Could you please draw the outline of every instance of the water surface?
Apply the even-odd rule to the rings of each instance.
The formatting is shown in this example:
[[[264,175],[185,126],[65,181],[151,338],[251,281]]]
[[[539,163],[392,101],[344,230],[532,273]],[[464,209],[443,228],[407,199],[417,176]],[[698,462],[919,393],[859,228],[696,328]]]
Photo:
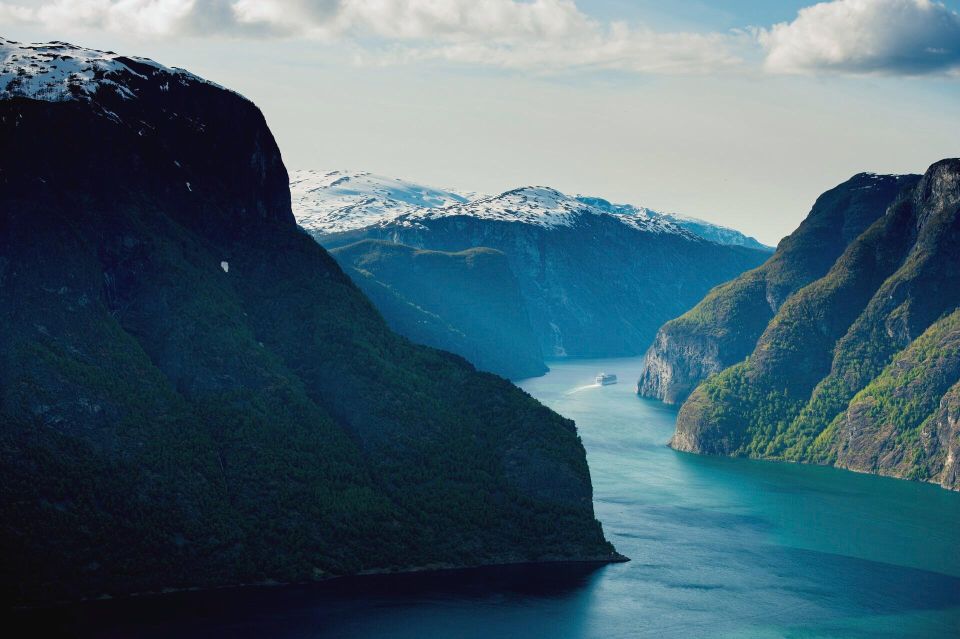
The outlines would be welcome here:
[[[319,586],[235,590],[89,605],[67,613],[61,623],[85,625],[95,636],[327,638],[436,637],[490,638],[749,637],[848,637],[853,638],[960,637],[960,495],[932,486],[817,467],[696,456],[673,451],[664,445],[673,431],[674,410],[634,395],[640,359],[553,362],[549,375],[519,383],[526,391],[577,423],[587,451],[594,484],[596,511],[610,540],[633,561],[599,568],[587,566],[512,567],[458,572],[355,579]],[[599,370],[617,374],[622,383],[604,388],[590,385]]]

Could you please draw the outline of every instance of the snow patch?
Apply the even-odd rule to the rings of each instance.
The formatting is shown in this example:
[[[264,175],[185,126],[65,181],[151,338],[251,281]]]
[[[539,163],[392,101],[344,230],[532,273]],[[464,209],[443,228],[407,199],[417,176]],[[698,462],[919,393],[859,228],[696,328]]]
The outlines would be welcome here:
[[[218,86],[182,69],[167,67],[147,58],[120,55],[113,52],[83,48],[64,42],[55,41],[46,43],[22,43],[0,37],[0,99],[23,97],[42,101],[59,102],[72,100],[93,101],[101,91],[110,91],[125,100],[137,99],[137,86],[145,81],[156,81],[160,90],[169,91],[171,82],[182,85],[197,82]]]
[[[522,187],[493,196],[431,188],[397,179],[362,172],[301,170],[293,173],[291,183],[293,211],[300,225],[310,231],[322,234],[338,233],[377,226],[421,227],[428,220],[457,216],[530,225],[551,229],[576,226],[585,216],[611,217],[628,227],[647,232],[676,234],[699,240],[696,236],[682,228],[667,217],[646,209],[611,204],[598,198],[575,198],[549,187],[537,186]]]
[[[520,223],[551,229],[576,226],[585,216],[610,217],[629,227],[646,232],[686,235],[685,231],[665,218],[647,214],[636,208],[632,215],[619,215],[587,201],[566,195],[552,188],[540,186],[530,186],[511,190],[496,196],[483,197],[467,203],[433,210],[421,210],[396,221],[400,226],[415,226],[422,220],[454,216],[463,216],[481,219]]]
[[[333,233],[362,228],[390,221],[425,208],[440,208],[469,201],[464,195],[364,172],[299,170],[292,173],[290,185],[293,208],[299,223],[307,229],[323,233]]]

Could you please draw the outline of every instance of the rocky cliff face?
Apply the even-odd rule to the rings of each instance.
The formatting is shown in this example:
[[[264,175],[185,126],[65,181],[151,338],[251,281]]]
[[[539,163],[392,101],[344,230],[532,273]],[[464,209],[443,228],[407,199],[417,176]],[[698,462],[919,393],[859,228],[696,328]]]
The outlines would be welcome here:
[[[894,357],[893,361],[852,400],[821,437],[822,445],[829,448],[837,466],[854,470],[935,482],[959,490],[956,461],[960,439],[957,420],[957,394],[960,384],[960,311],[955,311],[931,327]]]
[[[664,228],[627,225],[614,216],[578,212],[576,200],[569,210],[547,206],[549,214],[559,211],[551,223],[542,223],[523,207],[498,201],[472,201],[467,207],[496,211],[496,217],[468,212],[416,219],[415,223],[402,219],[342,234],[318,236],[328,248],[362,237],[378,239],[431,250],[460,251],[475,247],[490,247],[505,254],[518,281],[540,348],[547,357],[608,357],[642,354],[663,321],[688,309],[714,285],[762,262],[766,255],[763,251],[713,244],[670,225]],[[513,219],[516,209],[524,211],[526,221]],[[527,198],[522,192],[504,194],[512,198]]]
[[[960,303],[960,160],[946,160],[933,165],[918,183],[908,184],[884,215],[852,241],[826,274],[789,296],[765,329],[749,357],[701,383],[682,406],[673,445],[680,450],[834,464],[846,468],[936,482],[956,488],[954,400],[952,388],[958,383],[957,308]]]
[[[939,474],[934,472],[929,475],[931,481],[938,481],[941,485],[954,489],[960,489],[960,384],[955,384],[941,399],[939,408],[933,416],[929,423],[930,429],[936,440],[937,453],[933,457],[941,455],[943,460]]]
[[[294,223],[282,157],[258,109],[246,99],[194,76],[147,61],[58,44],[26,46],[3,40],[0,44],[0,403],[0,586],[6,601],[35,602],[176,588],[313,579],[362,571],[559,559],[617,559],[593,516],[589,470],[574,426],[498,377],[479,373],[457,356],[412,344],[394,334],[329,255]]]
[[[547,370],[518,285],[504,253],[490,249],[477,248],[455,253],[422,250],[383,241],[367,240],[333,250],[331,254],[375,305],[393,329],[415,342],[456,353],[482,369],[514,380],[541,375]]]
[[[758,339],[785,301],[795,292],[823,275],[851,242],[880,217],[904,187],[916,182],[919,176],[884,176],[860,174],[822,195],[814,205],[809,215],[795,232],[781,242],[773,256],[764,264],[713,290],[691,310],[661,327],[646,354],[645,370],[638,383],[638,392],[644,396],[656,398],[671,404],[681,404],[701,381],[742,360],[755,348]]]

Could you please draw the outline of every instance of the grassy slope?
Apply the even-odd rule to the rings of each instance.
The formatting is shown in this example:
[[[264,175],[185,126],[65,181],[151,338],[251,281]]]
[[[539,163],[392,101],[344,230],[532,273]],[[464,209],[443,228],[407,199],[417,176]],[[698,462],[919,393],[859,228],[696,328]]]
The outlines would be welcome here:
[[[818,444],[833,449],[837,464],[843,467],[956,485],[947,475],[951,447],[956,452],[957,432],[946,424],[940,425],[941,434],[936,424],[943,401],[949,390],[960,382],[960,309],[936,322],[906,348],[897,354],[889,365],[851,400],[848,406],[819,437]]]
[[[773,256],[761,266],[715,288],[691,310],[663,326],[648,354],[652,361],[664,360],[671,369],[671,380],[661,379],[663,373],[652,369],[646,372],[640,382],[641,393],[680,404],[706,376],[742,360],[753,351],[759,338],[782,304],[796,291],[824,275],[850,242],[878,218],[903,186],[917,180],[914,176],[882,176],[878,178],[861,174],[825,193],[816,201],[810,213],[797,230],[781,242]]]

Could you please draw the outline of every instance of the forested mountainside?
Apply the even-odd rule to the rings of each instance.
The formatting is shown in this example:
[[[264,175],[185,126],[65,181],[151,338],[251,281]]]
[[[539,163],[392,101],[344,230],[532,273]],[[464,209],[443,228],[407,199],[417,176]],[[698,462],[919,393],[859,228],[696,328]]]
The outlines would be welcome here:
[[[351,196],[350,179],[326,188],[328,178],[308,180],[302,177],[295,190],[301,203],[297,213],[299,222],[325,246],[331,249],[365,239],[387,241],[420,249],[455,252],[484,247],[503,252],[515,276],[540,350],[547,357],[603,357],[636,355],[644,352],[662,323],[692,307],[712,287],[762,263],[769,255],[766,251],[710,242],[684,229],[666,217],[640,209],[614,211],[543,187],[525,187],[490,197],[476,197],[460,203],[456,194],[440,197],[426,192],[438,205],[422,206],[420,192],[406,187],[401,194],[385,195],[379,191],[393,192],[379,182],[370,198]],[[334,195],[338,198],[334,207],[326,204]],[[380,201],[385,198],[394,204],[388,207]],[[333,195],[324,191],[334,187]]]
[[[503,253],[488,248],[476,248],[454,253],[422,250],[383,241],[365,240],[330,251],[333,256],[383,315],[392,329],[416,342],[456,353],[464,357],[478,368],[512,379],[519,379],[541,375],[547,370],[538,340],[533,332],[518,284]]]
[[[0,380],[0,587],[7,602],[28,603],[179,588],[315,579],[367,571],[547,560],[617,560],[594,515],[589,470],[575,427],[499,377],[478,372],[458,356],[418,345],[396,335],[330,256],[295,224],[282,157],[260,112],[249,100],[198,77],[148,61],[56,43],[28,45],[0,39]]]
[[[823,276],[850,243],[883,214],[902,189],[914,185],[920,176],[901,176],[860,174],[821,195],[806,218],[794,232],[780,243],[774,255],[761,266],[715,288],[692,309],[661,327],[646,355],[645,369],[637,387],[640,395],[656,398],[670,404],[681,404],[699,383],[708,377],[744,359],[754,348],[761,334],[787,298],[802,287]]]
[[[960,383],[960,337],[958,331],[960,296],[960,160],[952,159],[934,163],[919,181],[905,178],[902,190],[879,218],[852,240],[826,274],[796,291],[782,303],[747,358],[702,382],[682,406],[672,446],[681,450],[828,464],[856,470],[938,483],[949,488],[960,488],[956,464],[960,446],[957,413],[957,388]]]

